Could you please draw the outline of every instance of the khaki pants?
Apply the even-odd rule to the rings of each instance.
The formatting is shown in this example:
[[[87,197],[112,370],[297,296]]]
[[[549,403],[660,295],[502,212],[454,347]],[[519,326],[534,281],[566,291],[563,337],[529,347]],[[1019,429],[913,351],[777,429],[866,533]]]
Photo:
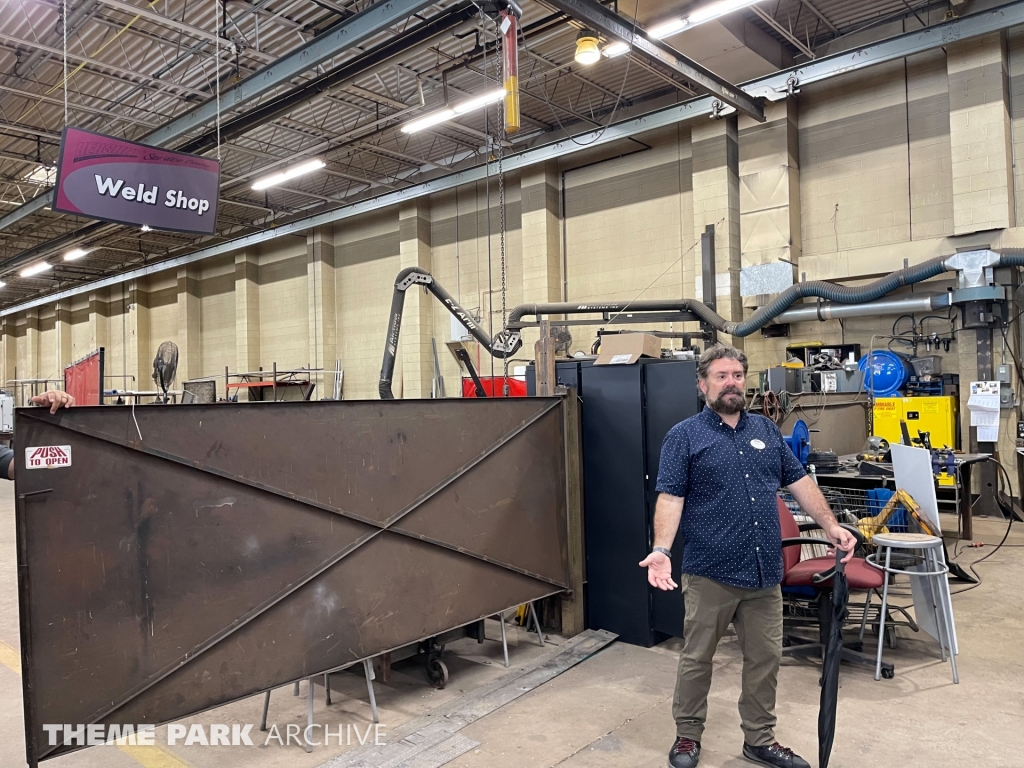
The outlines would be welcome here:
[[[681,580],[685,603],[684,646],[680,654],[673,712],[677,727],[677,736],[700,741],[707,715],[707,700],[712,678],[712,661],[716,648],[731,621],[734,625],[743,657],[742,682],[739,709],[745,741],[752,746],[766,746],[775,742],[777,674],[781,659],[783,626],[781,590],[779,586],[756,590],[732,587],[704,577],[683,574]]]

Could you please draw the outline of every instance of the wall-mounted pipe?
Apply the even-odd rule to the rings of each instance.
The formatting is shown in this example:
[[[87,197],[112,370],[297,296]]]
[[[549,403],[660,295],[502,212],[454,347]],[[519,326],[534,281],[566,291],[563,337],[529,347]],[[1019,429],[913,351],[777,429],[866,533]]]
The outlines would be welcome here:
[[[401,271],[396,279],[379,386],[381,399],[393,399],[391,387],[401,325],[405,291],[414,285],[422,285],[433,293],[491,355],[500,358],[511,357],[522,345],[521,330],[529,324],[522,318],[549,315],[605,313],[636,314],[635,322],[644,322],[644,314],[650,312],[689,312],[702,322],[730,335],[744,337],[771,323],[787,323],[938,310],[951,305],[949,293],[900,297],[882,301],[883,297],[898,288],[917,283],[946,272],[958,271],[969,284],[981,279],[988,268],[1024,266],[1024,249],[1009,249],[999,254],[988,249],[935,258],[890,274],[862,287],[849,287],[826,281],[811,281],[792,286],[741,323],[727,321],[702,302],[692,299],[586,303],[568,302],[520,305],[511,311],[506,327],[492,340],[467,311],[424,270],[414,267]],[[827,301],[789,309],[801,297],[823,298]]]
[[[878,316],[935,311],[950,306],[949,293],[936,294],[917,294],[910,296],[887,299],[861,304],[847,305],[830,302],[820,302],[792,307],[774,318],[772,322],[776,324],[794,323],[873,316]]]

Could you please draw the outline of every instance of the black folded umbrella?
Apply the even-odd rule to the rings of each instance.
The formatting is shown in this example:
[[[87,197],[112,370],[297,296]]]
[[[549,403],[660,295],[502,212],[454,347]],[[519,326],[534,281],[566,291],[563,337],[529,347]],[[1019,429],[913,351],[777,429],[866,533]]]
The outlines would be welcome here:
[[[840,561],[845,554],[842,550],[837,549],[832,588],[832,601],[827,640],[823,649],[823,662],[818,723],[819,757],[819,768],[827,768],[834,740],[839,682],[839,672],[843,649],[843,627],[848,616],[847,604],[849,596],[849,587],[845,572],[845,564]],[[827,617],[821,616],[819,622]]]

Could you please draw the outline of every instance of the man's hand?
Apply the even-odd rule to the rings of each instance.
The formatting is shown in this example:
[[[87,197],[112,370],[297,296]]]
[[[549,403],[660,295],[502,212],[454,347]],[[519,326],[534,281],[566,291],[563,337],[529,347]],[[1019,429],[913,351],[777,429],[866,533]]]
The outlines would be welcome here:
[[[857,541],[856,537],[842,526],[836,524],[826,531],[826,533],[830,541],[839,549],[846,553],[842,560],[843,564],[852,560]]]
[[[74,404],[74,397],[64,391],[52,390],[39,395],[31,397],[30,401],[33,405],[42,406],[49,406],[51,414],[55,414],[60,407],[71,408]]]
[[[639,567],[646,567],[648,571],[648,580],[651,585],[665,591],[675,590],[678,586],[671,578],[672,563],[670,558],[661,552],[652,552],[649,556],[639,563]]]

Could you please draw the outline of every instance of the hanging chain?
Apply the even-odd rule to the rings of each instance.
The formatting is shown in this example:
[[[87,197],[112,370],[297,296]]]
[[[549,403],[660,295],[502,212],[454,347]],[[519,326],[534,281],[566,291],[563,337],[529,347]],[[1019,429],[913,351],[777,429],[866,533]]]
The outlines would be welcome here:
[[[506,210],[503,165],[504,137],[504,100],[497,102],[499,117],[496,130],[497,136],[498,185],[500,220],[499,242],[500,258],[501,302],[502,332],[506,328],[507,320],[507,307],[506,302],[507,294],[506,271]],[[496,67],[497,81],[503,85],[504,81],[503,63],[504,61],[503,38],[499,24],[496,29]],[[507,354],[503,358],[503,397],[510,397],[509,373],[509,358]]]

